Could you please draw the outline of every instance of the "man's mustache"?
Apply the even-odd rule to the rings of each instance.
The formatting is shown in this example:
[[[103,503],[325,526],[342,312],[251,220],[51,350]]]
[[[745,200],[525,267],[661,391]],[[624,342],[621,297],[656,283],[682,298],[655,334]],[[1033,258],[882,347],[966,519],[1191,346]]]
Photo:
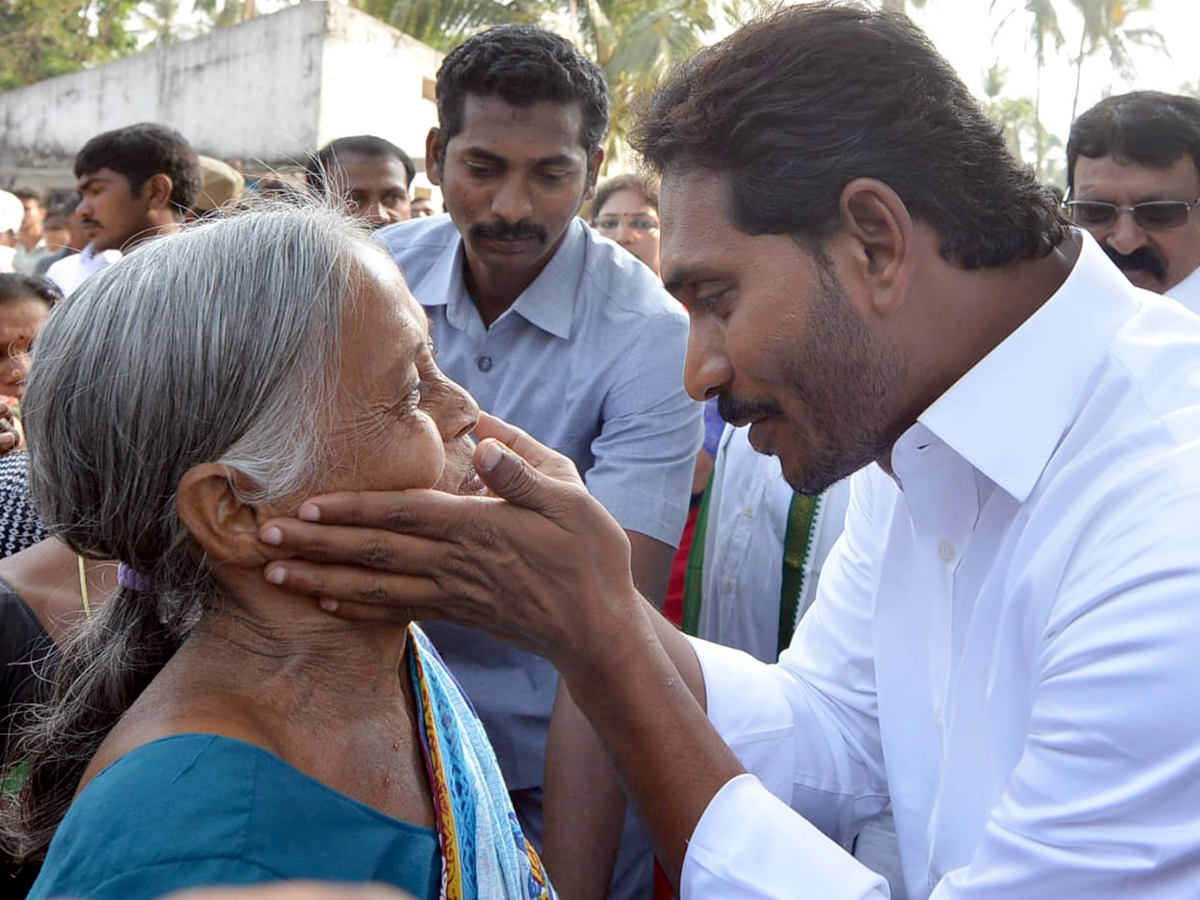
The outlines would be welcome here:
[[[505,222],[498,221],[487,223],[477,223],[471,226],[471,236],[476,239],[505,240],[514,241],[528,239],[534,239],[544,243],[547,239],[547,231],[543,226],[527,221],[521,221],[511,225]]]
[[[1138,247],[1131,254],[1123,254],[1109,246],[1105,245],[1103,249],[1112,261],[1123,271],[1145,271],[1160,281],[1165,278],[1165,263],[1157,253],[1147,246]]]
[[[727,422],[745,423],[775,415],[781,414],[782,410],[776,402],[763,398],[739,398],[726,394],[721,394],[718,398],[717,406],[718,412],[723,420]]]

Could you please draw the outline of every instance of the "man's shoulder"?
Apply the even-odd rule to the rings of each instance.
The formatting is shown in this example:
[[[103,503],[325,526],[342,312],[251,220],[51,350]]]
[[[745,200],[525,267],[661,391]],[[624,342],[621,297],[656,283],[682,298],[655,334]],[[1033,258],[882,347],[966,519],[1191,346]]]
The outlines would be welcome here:
[[[379,242],[406,271],[410,264],[423,260],[433,263],[441,251],[460,240],[459,232],[448,214],[420,218],[394,224],[381,229],[376,236]]]
[[[670,320],[685,322],[687,317],[682,305],[666,291],[657,275],[647,266],[619,245],[601,237],[584,225],[582,239],[585,243],[584,262],[581,283],[581,291],[587,301],[596,303],[611,314]]]

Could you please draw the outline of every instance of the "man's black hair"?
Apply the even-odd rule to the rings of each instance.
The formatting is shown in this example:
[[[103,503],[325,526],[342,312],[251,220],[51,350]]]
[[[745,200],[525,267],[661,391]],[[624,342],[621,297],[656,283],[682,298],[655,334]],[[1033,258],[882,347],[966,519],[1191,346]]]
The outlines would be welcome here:
[[[841,190],[856,177],[877,178],[897,193],[913,217],[931,226],[939,236],[941,256],[969,270],[1043,256],[1070,234],[1051,194],[1032,171],[1012,157],[999,130],[924,34],[904,16],[855,5],[828,3],[788,7],[746,26],[679,67],[653,95],[641,117],[634,145],[658,172],[692,168],[715,172],[724,183],[729,220],[747,234],[793,234],[807,241],[819,241],[837,228]]]
[[[165,126],[153,123],[142,123],[102,133],[90,139],[79,152],[75,161],[74,171],[77,178],[106,168],[127,178],[133,193],[139,192],[146,181],[156,174],[166,174],[172,181],[171,204],[180,216],[190,208],[201,189],[202,173],[197,154],[179,133]]]
[[[600,148],[608,126],[609,108],[607,86],[599,66],[587,58],[567,39],[543,29],[526,25],[507,25],[492,28],[470,38],[449,53],[438,70],[436,91],[443,160],[447,144],[462,130],[466,96],[496,97],[513,106],[529,106],[544,101],[579,104],[583,117],[580,141],[590,160]]]
[[[358,135],[336,139],[327,144],[309,158],[306,167],[308,184],[320,193],[326,193],[326,180],[325,173],[336,164],[339,155],[354,155],[372,158],[390,159],[399,162],[406,171],[406,187],[410,187],[416,173],[415,164],[405,151],[386,139],[371,135]]]
[[[1167,168],[1186,154],[1200,173],[1200,100],[1189,96],[1169,94],[1157,91],[1135,91],[1106,98],[1079,116],[1072,125],[1067,147],[1067,182],[1069,191],[1073,188],[1075,164],[1079,157],[1096,158],[1110,156],[1122,164],[1133,164],[1154,168]]]

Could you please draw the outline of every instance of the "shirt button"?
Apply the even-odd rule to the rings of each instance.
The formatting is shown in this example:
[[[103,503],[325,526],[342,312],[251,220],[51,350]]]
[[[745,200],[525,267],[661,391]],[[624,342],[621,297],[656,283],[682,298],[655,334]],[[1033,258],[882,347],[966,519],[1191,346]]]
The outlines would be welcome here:
[[[754,514],[754,505],[746,505],[744,512],[745,516],[753,518]]]
[[[950,563],[955,559],[956,553],[954,545],[948,541],[942,540],[937,544],[937,550],[939,558],[945,563]]]
[[[485,356],[479,358],[477,361],[477,366],[480,371],[486,372],[490,371],[493,365],[493,361],[491,357]]]

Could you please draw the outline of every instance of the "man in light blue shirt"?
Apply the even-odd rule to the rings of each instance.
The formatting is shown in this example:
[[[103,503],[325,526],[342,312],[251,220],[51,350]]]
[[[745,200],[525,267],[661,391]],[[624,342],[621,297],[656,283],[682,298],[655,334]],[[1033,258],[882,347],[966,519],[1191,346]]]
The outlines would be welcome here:
[[[661,605],[672,559],[687,515],[692,467],[702,436],[701,406],[686,395],[681,379],[688,333],[687,317],[649,268],[584,224],[577,214],[595,186],[607,122],[607,89],[599,69],[562,38],[536,28],[509,27],[490,30],[464,43],[447,57],[438,75],[439,127],[430,131],[426,151],[427,175],[442,188],[448,214],[399,224],[380,231],[380,239],[398,261],[415,295],[429,314],[440,367],[473,394],[482,408],[518,425],[572,459],[592,492],[620,522],[631,542],[633,569],[641,592]],[[432,622],[428,632],[477,708],[491,739],[526,832],[540,843],[543,772],[547,729],[558,680],[551,664],[473,631]],[[610,896],[645,897],[650,893],[650,848],[630,822]]]

